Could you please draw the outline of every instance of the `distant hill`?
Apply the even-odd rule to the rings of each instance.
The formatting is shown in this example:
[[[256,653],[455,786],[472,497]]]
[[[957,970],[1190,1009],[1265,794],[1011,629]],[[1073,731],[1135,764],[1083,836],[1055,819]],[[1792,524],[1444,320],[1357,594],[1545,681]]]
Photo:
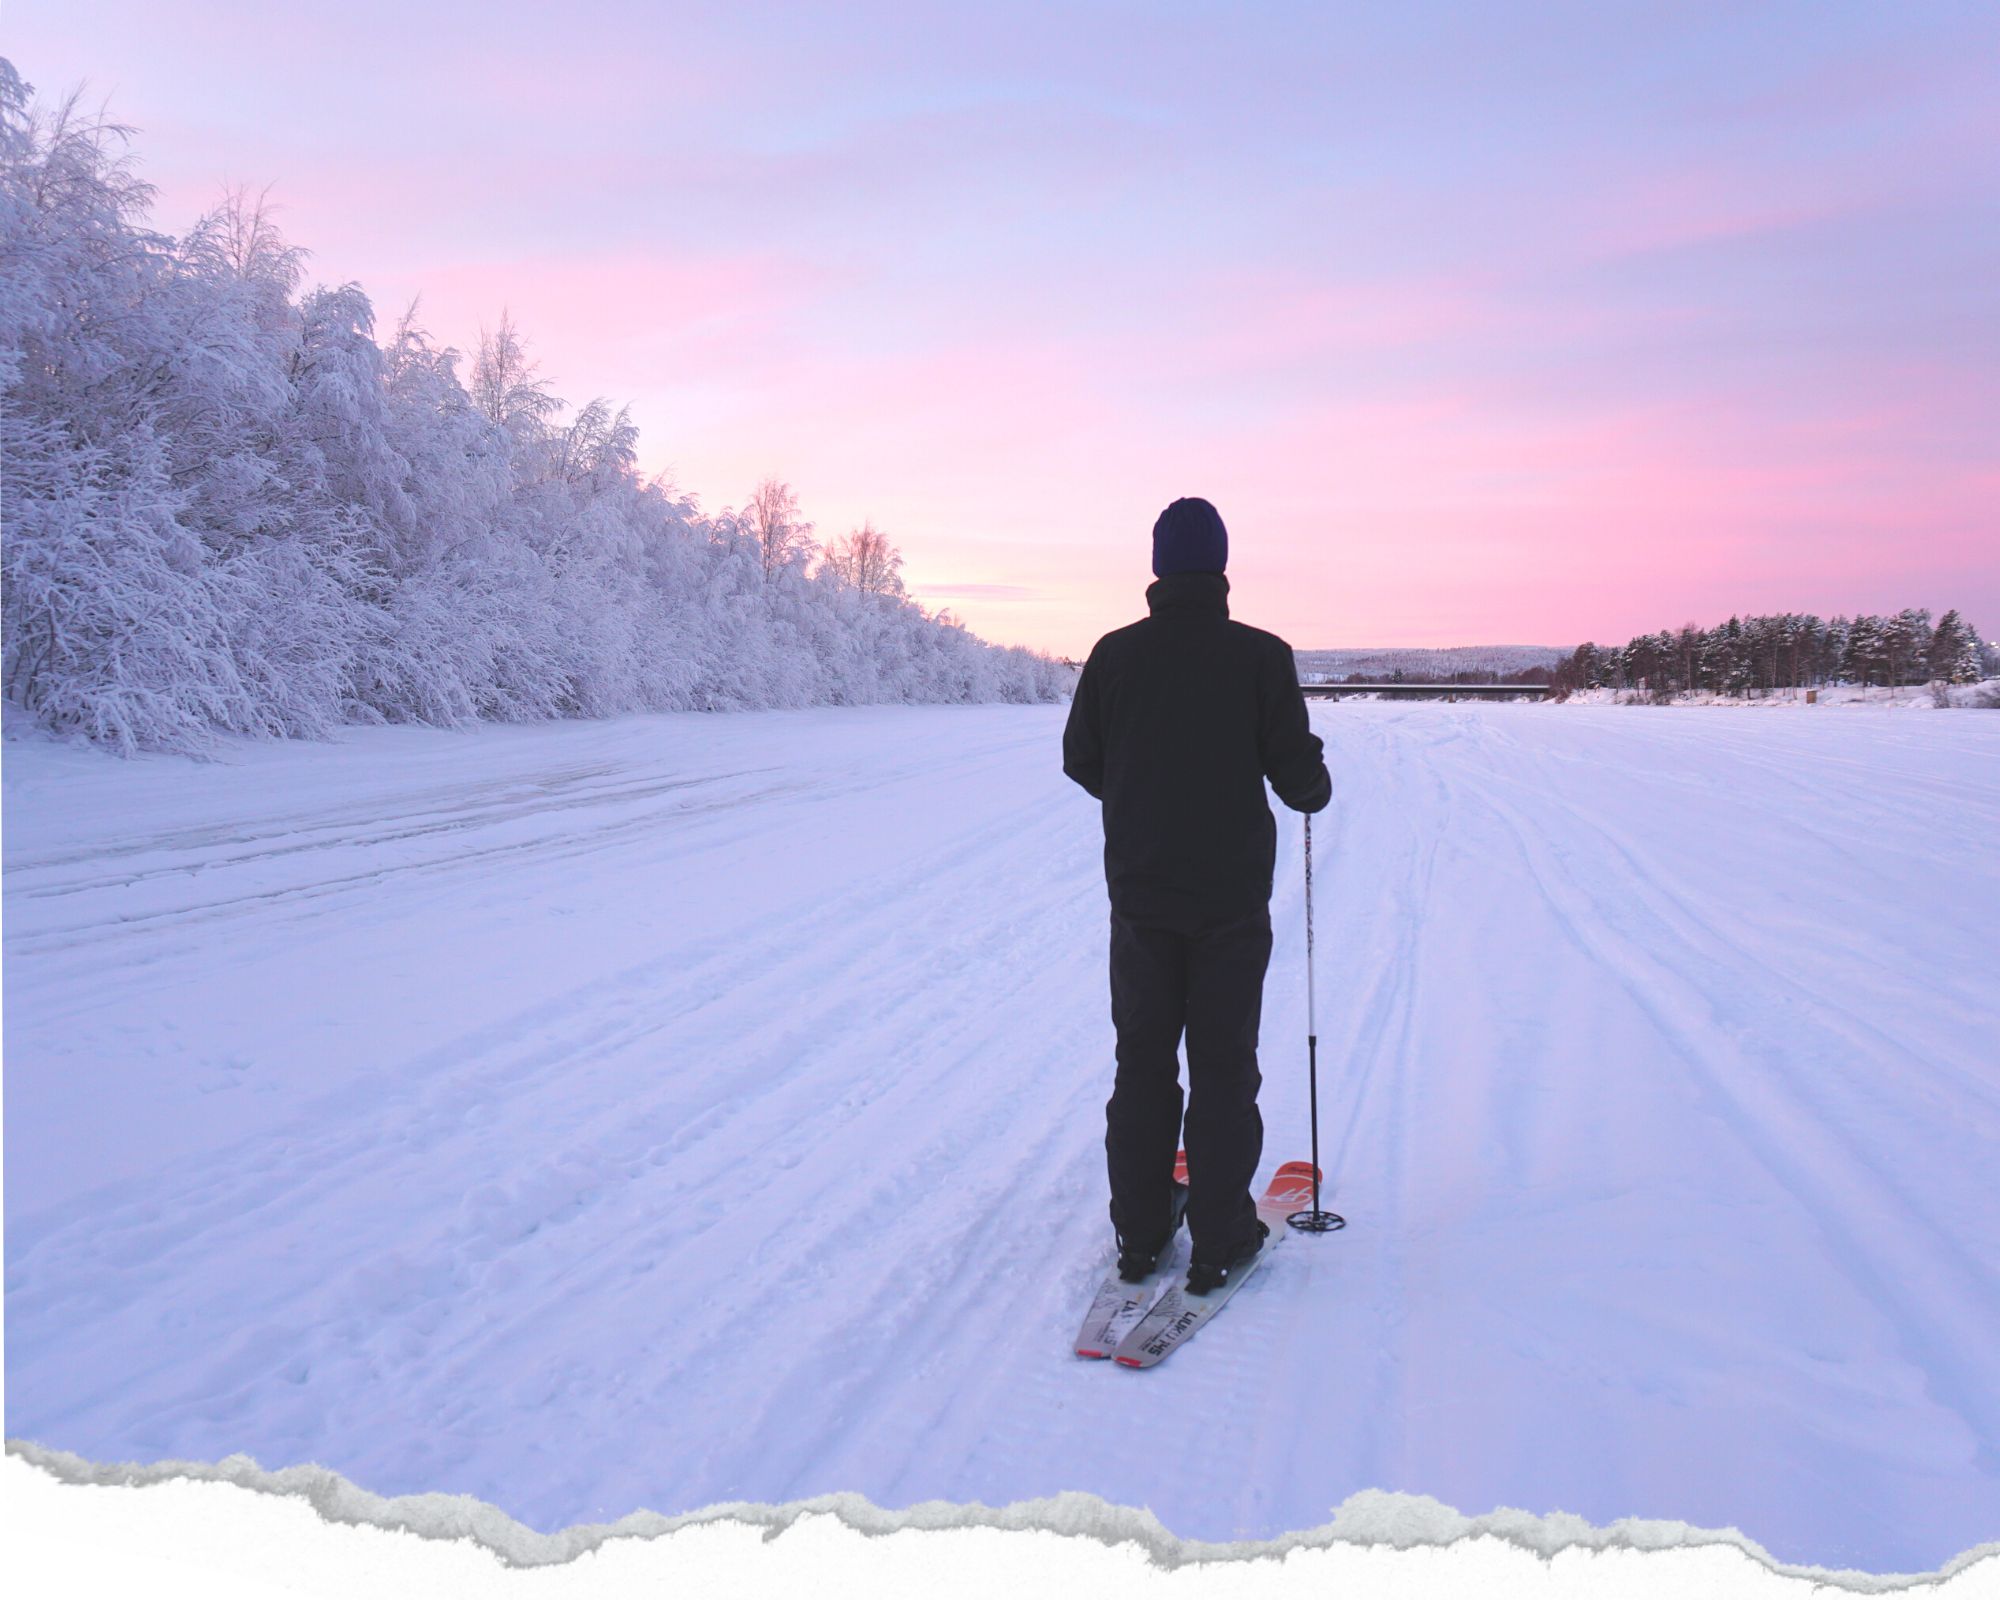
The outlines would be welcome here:
[[[1440,648],[1396,648],[1295,650],[1295,655],[1302,681],[1342,679],[1358,673],[1370,679],[1391,680],[1399,671],[1407,678],[1446,679],[1459,672],[1489,672],[1505,674],[1535,667],[1553,667],[1571,654],[1571,647],[1512,645],[1490,645]]]

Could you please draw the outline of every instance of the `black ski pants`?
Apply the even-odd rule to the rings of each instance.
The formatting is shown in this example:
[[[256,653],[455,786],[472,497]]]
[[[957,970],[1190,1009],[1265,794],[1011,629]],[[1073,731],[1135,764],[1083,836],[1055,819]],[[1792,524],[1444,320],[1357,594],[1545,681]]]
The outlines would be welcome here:
[[[1268,908],[1234,920],[1176,923],[1111,915],[1110,981],[1117,1061],[1114,1089],[1106,1108],[1112,1224],[1122,1241],[1151,1243],[1166,1229],[1177,1148],[1186,1147],[1189,1176],[1188,1222],[1195,1253],[1201,1259],[1224,1260],[1255,1233],[1257,1220],[1250,1188],[1261,1155],[1263,1128],[1257,1102],[1261,1079],[1256,1056],[1263,982],[1273,942]],[[1176,1050],[1185,1035],[1188,1089],[1184,1104]]]

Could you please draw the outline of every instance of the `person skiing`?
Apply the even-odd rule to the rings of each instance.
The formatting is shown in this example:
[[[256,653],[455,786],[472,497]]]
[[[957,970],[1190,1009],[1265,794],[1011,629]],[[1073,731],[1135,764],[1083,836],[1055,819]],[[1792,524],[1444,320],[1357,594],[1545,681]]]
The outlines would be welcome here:
[[[1182,497],[1163,510],[1153,528],[1153,584],[1146,589],[1149,617],[1104,635],[1091,650],[1075,689],[1063,740],[1063,771],[1102,804],[1105,873],[1110,902],[1109,969],[1117,1055],[1113,1091],[1106,1107],[1106,1153],[1120,1276],[1135,1282],[1150,1275],[1180,1225],[1183,1199],[1192,1242],[1188,1292],[1208,1294],[1257,1257],[1267,1236],[1249,1189],[1263,1149],[1257,1047],[1263,982],[1272,945],[1269,911],[1277,829],[1263,790],[1266,778],[1286,806],[1310,814],[1329,804],[1332,790],[1320,739],[1311,732],[1291,648],[1281,639],[1228,617],[1227,529],[1208,500]],[[1185,1034],[1188,1090],[1183,1097],[1176,1050]],[[1177,1149],[1185,1144],[1188,1185],[1174,1182]]]

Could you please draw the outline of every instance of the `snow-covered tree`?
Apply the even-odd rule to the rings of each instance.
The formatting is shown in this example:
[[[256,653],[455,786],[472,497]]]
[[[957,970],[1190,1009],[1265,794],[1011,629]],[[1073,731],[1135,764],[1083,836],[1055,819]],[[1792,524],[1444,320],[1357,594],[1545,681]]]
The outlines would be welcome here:
[[[1927,663],[1930,677],[1952,683],[1974,682],[1982,675],[1977,632],[1967,624],[1956,609],[1944,611],[1932,635]]]
[[[1931,613],[1925,608],[1907,608],[1888,620],[1884,632],[1884,647],[1887,658],[1888,681],[1894,685],[1921,678],[1925,672],[1931,641]]]
[[[1046,657],[987,646],[896,595],[808,574],[812,531],[789,487],[772,479],[744,514],[707,515],[663,481],[641,479],[633,418],[600,399],[570,411],[541,376],[510,314],[481,339],[467,389],[455,353],[424,333],[412,305],[382,345],[368,298],[357,284],[304,287],[306,253],[285,240],[266,197],[233,190],[178,241],[144,227],[150,190],[133,175],[129,131],[71,98],[43,109],[10,64],[0,59],[0,458],[7,514],[0,569],[5,694],[46,723],[124,749],[198,749],[219,733],[313,737],[347,720],[459,722],[626,711],[951,698],[1058,699],[1066,675]]]
[[[802,568],[814,553],[813,524],[801,516],[796,494],[790,485],[774,476],[761,480],[741,515],[742,525],[758,546],[763,574],[767,581],[786,569]]]
[[[904,558],[887,537],[876,529],[870,520],[827,546],[823,559],[826,570],[840,580],[865,593],[885,595],[903,594],[901,571]]]
[[[480,329],[480,342],[472,370],[471,389],[473,404],[491,421],[507,430],[519,445],[531,447],[543,441],[545,427],[562,406],[541,379],[538,363],[532,361],[507,308],[503,308],[496,330]]]

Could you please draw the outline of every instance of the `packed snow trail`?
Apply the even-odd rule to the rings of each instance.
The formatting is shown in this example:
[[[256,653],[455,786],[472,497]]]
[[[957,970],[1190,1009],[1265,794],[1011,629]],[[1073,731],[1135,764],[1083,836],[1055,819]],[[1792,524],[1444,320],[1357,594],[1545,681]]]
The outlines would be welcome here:
[[[336,746],[244,747],[225,764],[115,760],[26,738],[5,750],[7,1433],[102,1459],[227,1456],[327,1464],[377,1493],[468,1492],[538,1527],[851,1488],[885,1505],[1095,1491],[1195,1538],[1262,1537],[1318,1523],[1354,1489],[1422,1491],[1470,1513],[1501,1506],[1737,1526],[1789,1561],[1922,1571],[2000,1532],[2000,1231],[1991,1170],[2000,1135],[2000,717],[1853,707],[1757,711],[1349,703],[1315,708],[1337,794],[1316,838],[1323,1159],[1346,1233],[1295,1240],[1181,1358],[1143,1374],[1074,1358],[1069,1338],[1108,1252],[1101,1142],[1110,1053],[1097,809],[1058,772],[1059,708],[858,709],[487,729],[354,731]],[[1299,823],[1282,813],[1275,949],[1264,1018],[1266,1173],[1307,1149]]]

